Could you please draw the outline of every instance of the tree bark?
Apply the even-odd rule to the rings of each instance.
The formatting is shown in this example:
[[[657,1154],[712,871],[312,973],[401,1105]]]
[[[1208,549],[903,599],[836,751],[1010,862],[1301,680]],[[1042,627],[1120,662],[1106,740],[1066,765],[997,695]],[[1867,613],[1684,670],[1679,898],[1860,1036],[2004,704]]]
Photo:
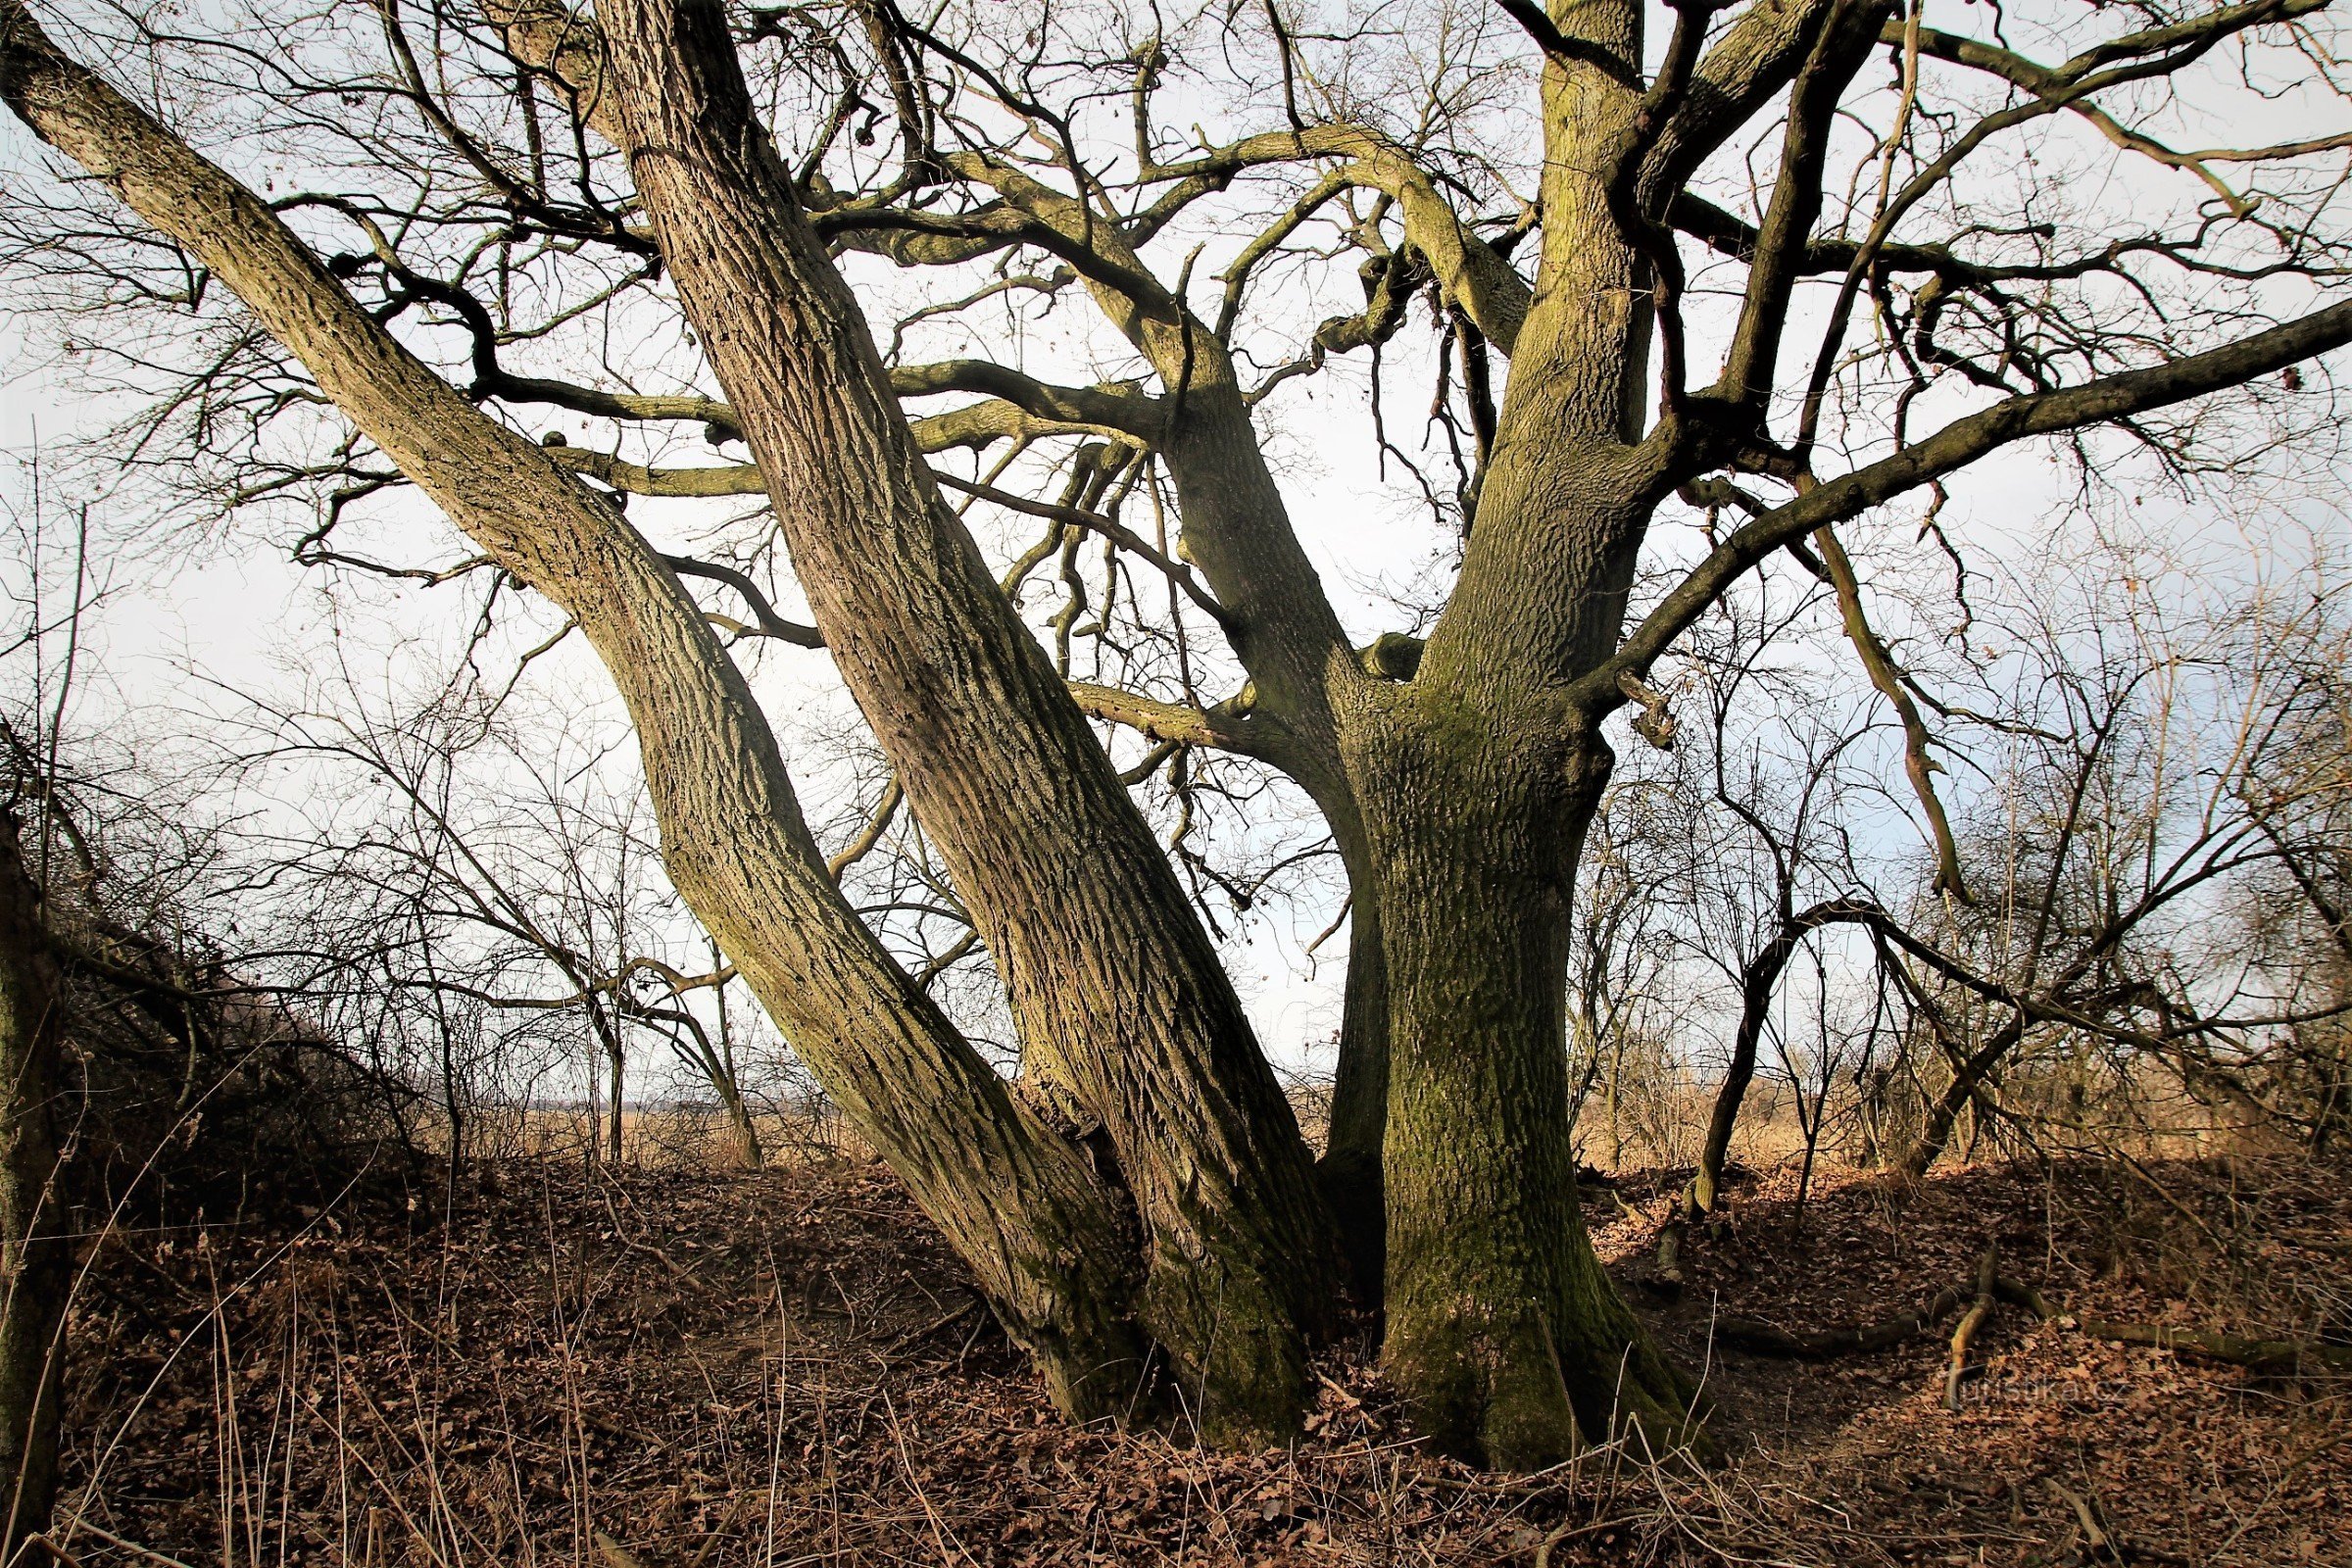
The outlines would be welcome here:
[[[734,1155],[741,1168],[747,1171],[757,1171],[764,1167],[764,1150],[748,1105],[733,1079],[713,1081],[727,1123]]]
[[[1122,1200],[1096,1175],[1084,1152],[1012,1100],[1002,1080],[881,948],[834,884],[808,829],[771,731],[737,668],[677,578],[622,516],[522,437],[489,420],[369,318],[265,204],[52,44],[20,0],[0,0],[0,97],[35,133],[102,180],[133,211],[188,250],[303,364],[325,395],[498,563],[576,619],[614,682],[634,723],[671,881],[859,1132],[883,1154],[973,1270],[1010,1335],[1034,1353],[1060,1407],[1080,1419],[1127,1410],[1149,1349],[1134,1321],[1134,1246]]]
[[[1367,1304],[1378,1304],[1384,1290],[1387,1251],[1383,1150],[1387,1123],[1390,1067],[1388,984],[1378,894],[1369,865],[1351,858],[1348,969],[1345,977],[1342,1019],[1325,1151],[1315,1171],[1359,1293]]]
[[[1659,1451],[1691,1439],[1690,1385],[1657,1350],[1599,1266],[1582,1222],[1572,1152],[1565,985],[1570,898],[1578,853],[1612,760],[1596,736],[1565,736],[1553,711],[1483,710],[1419,684],[1396,688],[1378,721],[1358,729],[1357,775],[1387,806],[1372,827],[1388,981],[1390,1072],[1386,1143],[1387,1277],[1385,1360],[1431,1437],[1445,1448],[1513,1468],[1541,1468],[1629,1424]]]
[[[918,452],[864,321],[758,120],[717,0],[608,0],[610,70],[636,181],[681,295],[760,466],[814,619],[916,813],[949,865],[1005,980],[1028,1064],[1108,1136],[1147,1232],[1143,1322],[1173,1358],[1204,1433],[1235,1438],[1294,1432],[1306,1397],[1305,1341],[1327,1317],[1332,1240],[1294,1116],[1181,885],[1060,678],[1006,599]]]
[[[13,1561],[25,1537],[48,1529],[55,1493],[66,1310],[73,1269],[60,1182],[55,1104],[60,1088],[65,991],[40,913],[40,896],[26,870],[14,817],[0,814],[0,1482],[8,1487],[5,1524],[0,1526],[0,1561]]]
[[[619,1046],[616,1034],[605,1042],[608,1070],[608,1137],[607,1157],[613,1166],[618,1167],[624,1160],[625,1052]]]
[[[1513,1468],[1546,1465],[1626,1424],[1658,1450],[1695,1438],[1688,1380],[1659,1352],[1597,1263],[1583,1226],[1574,1178],[1565,998],[1570,906],[1581,846],[1613,759],[1587,716],[1561,694],[1617,648],[1638,546],[1659,494],[1655,466],[1638,449],[1649,324],[1642,264],[1609,209],[1607,151],[1629,127],[1640,101],[1642,8],[1629,0],[1552,8],[1581,59],[1551,58],[1544,68],[1544,248],[1537,289],[1520,333],[1473,532],[1454,593],[1432,630],[1413,680],[1341,706],[1343,745],[1371,841],[1388,986],[1390,1062],[1385,1169],[1388,1227],[1385,1361],[1434,1438],[1446,1446]]]
[[[1961,1112],[1976,1101],[1987,1076],[2023,1037],[2027,1017],[2022,1010],[1999,1027],[1983,1048],[1952,1062],[1953,1080],[1930,1107],[1921,1131],[1904,1154],[1900,1168],[1906,1180],[1921,1180],[1947,1147]]]

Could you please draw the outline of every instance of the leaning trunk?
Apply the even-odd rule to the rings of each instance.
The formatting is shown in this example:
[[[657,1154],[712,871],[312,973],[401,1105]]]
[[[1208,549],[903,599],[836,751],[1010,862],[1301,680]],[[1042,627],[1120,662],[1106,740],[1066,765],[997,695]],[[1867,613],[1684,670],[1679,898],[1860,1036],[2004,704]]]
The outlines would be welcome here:
[[[327,397],[504,568],[568,612],[597,653],[631,713],[670,879],[858,1132],[882,1152],[974,1272],[1005,1328],[1034,1353],[1063,1410],[1084,1419],[1128,1411],[1147,1348],[1134,1326],[1131,1229],[1123,1203],[1075,1146],[1011,1098],[1001,1078],[884,951],[841,894],[813,843],[766,719],[700,611],[643,537],[530,442],[491,421],[368,317],[268,206],[54,46],[19,0],[0,0],[0,98],[32,128],[187,250],[303,363]]]
[[[1745,968],[1742,979],[1742,1013],[1736,1033],[1733,1053],[1713,1102],[1709,1124],[1695,1173],[1686,1195],[1688,1207],[1694,1213],[1714,1214],[1719,1206],[1731,1141],[1757,1064],[1759,1045],[1778,979],[1794,950],[1801,933],[1790,923]]]
[[[1901,1168],[1906,1180],[1920,1181],[1947,1148],[1961,1112],[1979,1094],[1991,1071],[2022,1037],[2025,1018],[2022,1012],[2001,1026],[1987,1043],[1972,1054],[1953,1059],[1953,1079],[1929,1109],[1921,1133],[1906,1152]]]
[[[63,990],[40,918],[39,898],[24,867],[14,820],[0,816],[0,1479],[9,1487],[0,1560],[14,1561],[24,1540],[48,1528],[56,1478],[64,1321],[72,1263],[58,1186],[58,1147],[54,1116],[61,1046]]]
[[[1696,1172],[1686,1197],[1693,1212],[1712,1213],[1718,1208],[1732,1136],[1757,1065],[1759,1046],[1781,975],[1806,936],[1823,926],[1839,921],[1867,920],[1880,914],[1875,906],[1860,900],[1837,899],[1820,904],[1786,918],[1773,940],[1750,960],[1742,971],[1742,1009],[1730,1061],[1713,1104],[1709,1126]]]
[[[1172,1359],[1207,1434],[1278,1437],[1296,1430],[1307,1392],[1306,1342],[1326,1316],[1330,1236],[1295,1117],[1178,880],[1061,680],[1014,611],[916,448],[865,322],[755,115],[723,12],[713,0],[612,0],[604,7],[612,81],[641,200],[763,478],[796,571],[838,668],[952,874],[1005,980],[1026,1061],[1067,1112],[1103,1130],[1146,1234],[1141,1320]]]
[[[1631,1426],[1659,1450],[1687,1437],[1690,1389],[1656,1349],[1596,1260],[1581,1218],[1572,1152],[1564,981],[1574,863],[1610,760],[1597,741],[1564,751],[1535,731],[1449,710],[1449,699],[1401,687],[1365,767],[1378,776],[1387,809],[1374,829],[1390,1015],[1390,1088],[1385,1151],[1388,1244],[1385,1361],[1440,1446],[1513,1468],[1537,1468],[1568,1456],[1580,1443]]]

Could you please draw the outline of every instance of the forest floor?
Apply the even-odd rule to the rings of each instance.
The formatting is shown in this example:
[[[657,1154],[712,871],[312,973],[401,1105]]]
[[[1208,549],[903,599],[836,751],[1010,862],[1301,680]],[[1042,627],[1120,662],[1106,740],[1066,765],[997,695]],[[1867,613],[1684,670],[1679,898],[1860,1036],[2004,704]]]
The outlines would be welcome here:
[[[1679,1294],[1658,1280],[1653,1250],[1674,1182],[1636,1175],[1586,1192],[1596,1246],[1670,1347],[1704,1375],[1727,1463],[1654,1467],[1608,1447],[1541,1477],[1492,1478],[1423,1453],[1363,1343],[1329,1353],[1310,1432],[1288,1452],[1205,1454],[1160,1434],[1074,1430],[1062,1424],[895,1181],[875,1164],[814,1160],[757,1175],[586,1169],[546,1159],[492,1166],[465,1184],[444,1224],[438,1193],[126,1235],[97,1251],[75,1308],[62,1547],[79,1563],[631,1568],[1075,1564],[2352,1563],[2352,1378],[2281,1375],[2087,1337],[2079,1320],[2121,1319],[2345,1344],[2352,1304],[2352,1170],[2277,1158],[2192,1161],[2101,1160],[1954,1170],[1910,1191],[1853,1172],[1822,1175],[1800,1211],[1789,1172],[1736,1187],[1727,1221],[1688,1237]],[[1980,1330],[1956,1412],[1944,1399],[1951,1317],[1894,1348],[1821,1361],[1778,1360],[1726,1348],[1709,1325],[1740,1315],[1805,1332],[1881,1319],[1972,1279],[1986,1245],[2060,1314],[2049,1323],[2003,1304]]]

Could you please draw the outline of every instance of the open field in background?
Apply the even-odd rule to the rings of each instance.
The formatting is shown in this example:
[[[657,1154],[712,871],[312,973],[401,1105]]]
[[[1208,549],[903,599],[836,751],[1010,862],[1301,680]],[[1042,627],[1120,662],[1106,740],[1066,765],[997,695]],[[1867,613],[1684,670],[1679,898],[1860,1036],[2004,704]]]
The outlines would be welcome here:
[[[384,1171],[329,1206],[170,1217],[102,1248],[76,1298],[62,1546],[82,1564],[785,1568],[789,1565],[1828,1563],[2332,1563],[2352,1560],[2352,1379],[2315,1366],[2263,1371],[2092,1338],[2080,1325],[2101,1318],[2341,1344],[2352,1338],[2352,1167],[2258,1153],[2133,1153],[1944,1169],[1914,1190],[1825,1157],[1800,1210],[1783,1117],[1760,1116],[1726,1221],[1684,1238],[1679,1288],[1660,1276],[1655,1247],[1681,1173],[1631,1169],[1587,1180],[1586,1217],[1609,1265],[1674,1350],[1703,1372],[1731,1463],[1705,1472],[1601,1448],[1555,1473],[1502,1481],[1423,1455],[1375,1366],[1367,1325],[1325,1359],[1323,1402],[1295,1449],[1245,1457],[1193,1451],[1179,1433],[1073,1431],[1057,1419],[946,1250],[886,1170],[852,1149],[784,1144],[772,1169],[744,1175],[698,1164],[686,1111],[634,1121],[635,1165],[589,1167],[544,1111],[514,1123],[544,1149],[477,1162],[454,1184]],[[1968,1281],[1984,1247],[2060,1314],[2049,1323],[2003,1305],[1980,1329],[1956,1413],[1944,1403],[1949,1318],[1893,1348],[1823,1361],[1779,1360],[1737,1348],[1726,1325],[1743,1317],[1800,1333],[1880,1320]]]
[[[2033,5],[1767,0],[819,3],[0,0],[0,1307],[1,1568],[1406,1568],[2352,1566],[2352,0]],[[1089,1358],[1148,1344],[1195,1384],[1136,1366],[1138,1420],[1072,1425],[1044,1396],[1100,1416]],[[1387,1158],[1390,1319],[1344,1298]],[[1704,1388],[1702,1457],[1582,1438],[1681,1427],[1686,1390],[1651,1339]],[[1281,1075],[1346,1059],[1348,1087],[1290,1085],[1334,1211],[1317,1214]],[[1279,1451],[1202,1452],[1191,1433],[1283,1431]]]
[[[1983,1128],[1964,1114],[1955,1137],[1955,1152],[1972,1159],[2053,1149],[2094,1152],[2123,1149],[2140,1156],[2193,1159],[2218,1148],[2240,1152],[2284,1153],[2292,1144],[2262,1126],[2234,1119],[2144,1067],[2134,1082],[2113,1085],[2079,1115]],[[1686,1067],[1609,1095],[1604,1084],[1589,1093],[1576,1126],[1577,1150],[1584,1168],[1613,1173],[1690,1167],[1697,1159],[1717,1086]],[[678,1100],[623,1109],[624,1163],[645,1169],[709,1170],[738,1163],[731,1129],[716,1103]],[[468,1153],[494,1159],[589,1159],[589,1146],[603,1137],[601,1123],[585,1104],[514,1106],[491,1103],[466,1111]],[[775,1160],[877,1157],[821,1094],[754,1095],[754,1121],[762,1148]],[[1757,1170],[1802,1161],[1817,1085],[1807,1089],[1804,1107],[1791,1085],[1761,1076],[1746,1092],[1730,1149],[1732,1163]],[[1839,1084],[1829,1095],[1815,1146],[1821,1165],[1867,1165],[1901,1146],[1913,1129],[1917,1102],[1884,1112],[1877,1123],[1850,1085]],[[1330,1080],[1307,1077],[1288,1085],[1301,1130],[1319,1152],[1323,1143]],[[417,1127],[419,1147],[443,1152],[448,1140],[440,1125],[426,1121]]]

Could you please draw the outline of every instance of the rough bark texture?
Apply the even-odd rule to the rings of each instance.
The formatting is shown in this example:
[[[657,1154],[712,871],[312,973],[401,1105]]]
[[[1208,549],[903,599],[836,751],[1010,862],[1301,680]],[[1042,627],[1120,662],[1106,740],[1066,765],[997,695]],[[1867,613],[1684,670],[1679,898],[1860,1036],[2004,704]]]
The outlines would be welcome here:
[[[1626,443],[1640,433],[1647,320],[1637,294],[1643,269],[1609,218],[1605,156],[1641,95],[1619,78],[1640,67],[1641,7],[1620,2],[1559,9],[1562,30],[1619,66],[1548,64],[1545,74],[1544,250],[1536,295],[1525,318],[1460,579],[1409,684],[1380,689],[1364,707],[1343,710],[1344,747],[1368,822],[1388,994],[1386,1362],[1439,1442],[1506,1466],[1542,1466],[1629,1420],[1659,1447],[1689,1437],[1689,1386],[1653,1346],[1595,1260],[1581,1222],[1571,1154],[1564,985],[1571,899],[1582,841],[1612,758],[1560,689],[1613,652],[1654,482]]]
[[[1553,724],[1513,724],[1431,689],[1400,687],[1365,737],[1357,767],[1388,807],[1374,825],[1389,987],[1390,1081],[1385,1158],[1388,1255],[1386,1359],[1433,1438],[1451,1449],[1518,1467],[1543,1466],[1631,1420],[1661,1449],[1687,1437],[1688,1386],[1655,1349],[1599,1266],[1583,1227],[1572,1166],[1564,977],[1574,861],[1610,760],[1597,739],[1563,745]]]
[[[60,1085],[64,990],[41,919],[38,894],[25,867],[14,818],[0,814],[0,1485],[7,1486],[5,1523],[0,1528],[0,1560],[13,1560],[25,1537],[48,1529],[56,1484],[65,1313],[73,1269],[60,1184],[55,1103]]]
[[[0,92],[21,117],[187,250],[308,368],[322,392],[502,564],[571,613],[608,666],[638,729],[673,881],[858,1126],[903,1174],[1078,1414],[1115,1409],[1153,1341],[1168,1350],[1212,1436],[1281,1432],[1296,1418],[1330,1280],[1326,1193],[1359,1267],[1384,1273],[1390,1370],[1441,1442],[1502,1464],[1545,1464],[1630,1416],[1654,1443],[1687,1433],[1687,1388],[1612,1290],[1580,1227],[1570,1152],[1563,971],[1581,841],[1611,760],[1597,726],[1709,607],[1773,553],[2024,438],[2111,421],[2276,371],[2352,338],[2352,302],[2162,364],[1994,400],[1877,460],[1831,477],[1767,438],[1793,280],[1851,264],[1851,242],[1815,242],[1830,126],[1891,8],[1881,0],[1750,4],[1706,41],[1708,7],[1678,8],[1677,40],[1645,78],[1642,0],[1560,0],[1521,16],[1544,41],[1541,246],[1531,289],[1402,150],[1360,128],[1298,125],[1141,178],[1222,182],[1259,162],[1346,160],[1348,182],[1395,200],[1408,246],[1383,264],[1424,278],[1511,361],[1458,582],[1415,662],[1357,655],[1292,528],[1228,345],[1136,255],[1155,223],[1104,213],[1101,186],[1056,189],[1023,151],[935,147],[905,208],[867,215],[811,175],[812,221],[755,118],[717,0],[609,0],[595,16],[545,0],[494,0],[516,57],[571,84],[587,124],[629,154],[646,219],[730,401],[643,399],[749,438],[759,469],[685,469],[675,494],[768,493],[823,636],[836,661],[1004,974],[1040,1100],[1111,1153],[1111,1178],[1004,1086],[861,926],[817,857],[765,719],[668,564],[554,458],[491,420],[365,315],[266,207],[52,47],[18,0],[0,0]],[[1353,885],[1355,924],[1330,1151],[1315,1173],[1214,953],[1074,702],[940,497],[920,453],[1025,431],[1031,419],[1148,443],[1175,482],[1181,545],[1251,684],[1216,711],[1096,688],[1089,710],[1259,757],[1296,778],[1327,816]],[[1069,265],[1159,388],[1050,388],[977,361],[887,374],[816,230],[908,264],[1028,247]],[[1780,162],[1756,224],[1712,212],[1747,277],[1718,381],[1688,386],[1667,224],[1698,165],[1785,100]],[[1654,508],[1680,485],[1729,467],[1787,480],[1792,495],[1734,527],[1629,632],[1627,595]],[[2015,1033],[1966,1060],[1914,1159],[1923,1165]],[[953,390],[989,400],[910,426],[896,399]],[[1316,343],[1337,353],[1380,338],[1369,313]],[[597,457],[609,482],[653,483],[649,470]]]
[[[924,827],[948,862],[1005,979],[1027,1058],[1108,1134],[1148,1234],[1143,1318],[1198,1399],[1204,1430],[1280,1434],[1296,1427],[1307,1390],[1304,1338],[1323,1318],[1330,1238],[1294,1117],[1182,888],[1071,697],[939,492],[908,431],[861,315],[801,209],[787,173],[753,113],[722,9],[712,0],[611,0],[602,10],[633,172],[682,296],[760,466],[815,621]]]
[[[1368,1301],[1378,1301],[1384,1294],[1387,1250],[1384,1164],[1390,1068],[1389,985],[1378,897],[1366,853],[1350,857],[1350,907],[1342,1022],[1325,1151],[1316,1172],[1336,1223],[1358,1293]]]
[[[264,204],[51,44],[18,0],[0,0],[0,94],[35,132],[107,183],[135,212],[196,255],[305,366],[328,397],[497,561],[574,616],[613,679],[636,726],[671,880],[854,1123],[886,1156],[976,1272],[1010,1333],[1034,1350],[1065,1410],[1088,1417],[1124,1409],[1148,1348],[1132,1323],[1133,1252],[1119,1199],[1097,1178],[1081,1152],[1013,1101],[999,1078],[878,946],[832,882],[804,821],[772,735],[741,675],[677,579],[622,517],[523,438],[490,421],[368,318]]]
[[[726,1119],[733,1155],[740,1169],[758,1171],[765,1165],[765,1152],[748,1105],[731,1078],[713,1081],[713,1088],[720,1101],[722,1112]]]

